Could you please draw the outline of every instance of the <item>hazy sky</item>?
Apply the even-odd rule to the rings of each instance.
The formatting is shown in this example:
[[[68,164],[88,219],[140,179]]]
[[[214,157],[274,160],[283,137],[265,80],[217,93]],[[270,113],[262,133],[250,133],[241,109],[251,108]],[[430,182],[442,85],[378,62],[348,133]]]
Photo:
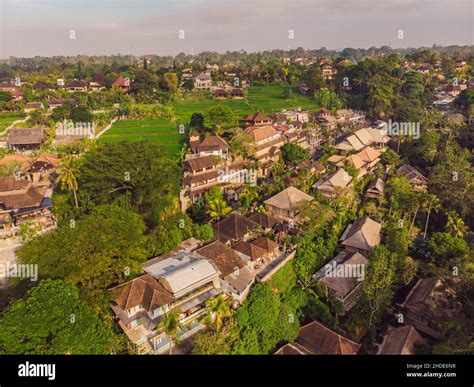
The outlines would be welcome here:
[[[393,48],[456,44],[460,45],[473,44],[473,0],[226,0],[0,0],[0,57],[17,56],[95,54],[176,54],[180,52],[195,53],[207,50],[223,52],[227,50],[243,50],[252,51],[279,48],[286,49],[299,47],[341,49],[345,47],[364,48],[391,44]],[[179,30],[184,30],[184,39],[179,39]],[[289,39],[289,30],[294,30],[294,39]],[[71,30],[75,30],[75,39],[70,39]],[[403,39],[399,39],[398,30],[403,30]]]

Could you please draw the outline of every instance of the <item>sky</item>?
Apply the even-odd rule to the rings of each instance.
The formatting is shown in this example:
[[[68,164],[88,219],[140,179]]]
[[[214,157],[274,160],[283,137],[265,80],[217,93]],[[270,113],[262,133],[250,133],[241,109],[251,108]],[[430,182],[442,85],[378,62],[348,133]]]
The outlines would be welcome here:
[[[474,40],[473,29],[474,0],[189,0],[0,0],[0,58],[85,54],[90,55],[128,54],[139,55],[147,54],[174,55],[183,52],[190,54],[208,51],[224,52],[228,50],[255,51],[303,47],[310,50],[325,47],[329,49],[358,48],[387,45],[395,48],[440,45],[472,45]]]

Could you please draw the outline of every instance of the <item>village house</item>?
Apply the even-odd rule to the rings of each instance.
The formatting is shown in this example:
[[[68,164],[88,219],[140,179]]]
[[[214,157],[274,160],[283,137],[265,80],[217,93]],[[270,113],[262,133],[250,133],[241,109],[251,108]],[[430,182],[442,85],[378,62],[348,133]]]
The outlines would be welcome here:
[[[213,226],[216,237],[223,243],[231,244],[241,240],[246,241],[254,237],[255,233],[259,227],[259,225],[251,220],[241,215],[237,212],[233,212],[225,218]]]
[[[342,251],[317,272],[313,276],[314,281],[321,281],[325,285],[332,296],[342,304],[342,308],[343,314],[347,313],[357,302],[361,294],[363,281],[365,277],[368,261],[366,257],[359,253],[350,253]]]
[[[252,114],[247,115],[244,119],[245,126],[264,126],[271,125],[272,123],[272,119],[261,112],[257,112]]]
[[[65,86],[66,91],[71,93],[74,92],[86,92],[87,90],[87,84],[84,82],[80,80],[74,80],[69,83]]]
[[[120,76],[113,82],[112,87],[118,88],[124,91],[124,92],[128,92],[130,88],[130,80],[121,76]]]
[[[322,109],[316,114],[315,119],[315,121],[323,128],[324,128],[329,131],[327,132],[332,132],[336,130],[337,126],[337,121],[335,117],[331,115],[330,111],[326,109]]]
[[[351,126],[356,125],[363,125],[365,122],[365,114],[363,111],[359,111],[351,109],[340,109],[336,111],[337,121],[343,125]]]
[[[46,132],[44,128],[15,128],[10,131],[7,142],[9,148],[14,149],[18,151],[29,151],[39,149],[43,145],[46,136]]]
[[[301,327],[295,343],[288,343],[275,352],[275,355],[309,355],[313,354],[322,355],[357,355],[361,345],[333,331],[317,321],[314,321]]]
[[[210,156],[217,156],[226,159],[230,156],[230,147],[224,139],[218,135],[213,135],[206,137],[204,137],[201,141],[201,137],[196,133],[191,133],[189,140],[189,145],[192,151],[193,157]]]
[[[233,99],[243,99],[244,97],[244,93],[242,89],[240,88],[233,88],[229,94],[229,96]]]
[[[315,188],[323,195],[329,198],[335,197],[339,193],[337,192],[342,192],[347,188],[351,187],[352,183],[351,182],[353,178],[342,168],[339,168],[336,172],[329,176],[320,179],[312,186]]]
[[[388,143],[391,139],[386,133],[386,129],[370,128],[363,128],[351,134],[345,136],[334,145],[335,148],[339,150],[349,152],[362,150],[364,147],[369,146],[384,151]]]
[[[224,292],[229,294],[237,303],[241,303],[247,296],[253,283],[255,282],[255,274],[252,269],[250,261],[245,261],[232,249],[218,240],[216,240],[194,251],[196,253],[210,260],[220,272],[221,287]]]
[[[92,91],[100,91],[106,88],[106,80],[104,75],[102,74],[95,74],[91,79],[89,83],[89,89]]]
[[[445,284],[441,278],[437,277],[428,277],[430,278],[418,279],[405,298],[401,303],[397,304],[399,312],[404,317],[404,323],[412,325],[418,331],[435,339],[441,339],[440,324],[448,319],[451,319],[459,314],[459,304],[456,298],[455,292]]]
[[[44,106],[42,102],[29,102],[25,104],[24,112],[28,113],[42,109],[44,109]]]
[[[74,106],[77,104],[75,100],[71,98],[63,99],[65,98],[51,98],[48,103],[48,107],[51,109],[56,109],[54,108],[60,107],[66,104],[70,104]]]
[[[251,126],[246,129],[246,133],[251,136],[256,145],[255,157],[260,163],[260,173],[263,175],[267,175],[268,171],[272,168],[274,162],[278,160],[280,152],[280,148],[286,143],[283,137],[273,126]]]
[[[370,183],[366,191],[365,195],[367,198],[371,198],[375,199],[380,202],[383,198],[384,196],[385,186],[385,182],[381,178],[375,177]]]
[[[52,204],[51,199],[52,193],[52,189],[50,185],[38,185],[26,179],[16,178],[12,176],[0,177],[0,213],[2,217],[0,224],[0,233],[4,236],[10,236],[14,234],[23,223],[32,222],[38,226],[44,231],[49,229],[55,225],[55,221],[51,211]],[[6,218],[9,222],[4,222]]]
[[[409,164],[405,164],[398,168],[397,173],[402,176],[406,177],[410,182],[414,190],[419,191],[426,191],[428,187],[428,181],[426,177],[419,171]]]
[[[227,94],[226,90],[225,90],[221,88],[216,88],[218,89],[213,90],[212,94],[215,99],[220,99],[227,98]]]
[[[348,225],[348,226],[342,235],[340,239],[342,246],[349,252],[359,252],[363,254],[367,253],[372,249],[380,244],[381,238],[381,233],[382,225],[368,217],[364,217]]]
[[[210,74],[208,73],[204,73],[204,72],[197,75],[194,79],[194,88],[197,89],[210,89],[212,85],[212,79]]]
[[[240,186],[249,181],[256,174],[247,168],[247,162],[236,162],[228,164],[223,163],[221,158],[214,156],[203,156],[199,157],[190,158],[184,162],[184,169],[185,169],[182,189],[180,193],[181,210],[185,212],[190,202],[196,202],[197,199],[201,198],[214,187],[219,186],[233,188]]]
[[[380,151],[379,151],[369,146],[363,149],[359,152],[355,154],[351,155],[335,164],[340,167],[343,167],[347,159],[358,171],[357,179],[361,178],[367,174],[373,172],[376,166],[380,161]]]
[[[23,95],[19,86],[14,83],[0,83],[0,91],[9,93],[12,97],[13,101],[19,101],[23,99]]]
[[[390,327],[386,335],[385,335],[377,353],[381,355],[424,355],[429,354],[429,344],[412,325],[407,325],[394,328]]]
[[[327,63],[325,63],[320,66],[320,67],[324,79],[328,80],[332,79],[335,74],[337,74],[337,72],[336,68],[331,65]]]
[[[290,186],[272,197],[264,201],[264,204],[269,214],[281,221],[285,220],[290,221],[296,220],[297,216],[300,212],[302,205],[311,201],[315,198],[305,193],[292,186]]]
[[[179,250],[167,258],[158,257],[148,261],[144,266],[145,274],[117,287],[110,289],[113,300],[111,307],[120,326],[129,338],[137,347],[139,353],[161,353],[170,348],[171,344],[168,337],[160,325],[164,317],[172,310],[178,311],[180,323],[185,327],[177,331],[177,339],[183,339],[190,336],[204,328],[202,318],[208,314],[207,301],[221,293],[219,272],[209,260],[191,251]]]
[[[41,91],[47,91],[45,90],[53,91],[55,90],[55,86],[47,82],[43,81],[39,80],[41,81],[37,81],[32,87],[32,91],[34,92]]]

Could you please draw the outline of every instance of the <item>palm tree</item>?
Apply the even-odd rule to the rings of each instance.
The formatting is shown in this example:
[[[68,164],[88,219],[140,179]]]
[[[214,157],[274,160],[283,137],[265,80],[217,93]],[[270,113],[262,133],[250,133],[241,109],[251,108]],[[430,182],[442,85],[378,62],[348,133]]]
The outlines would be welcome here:
[[[232,313],[229,299],[221,294],[216,297],[207,301],[206,305],[209,309],[211,317],[213,318],[216,330],[220,331],[223,324],[223,318],[230,317]]]
[[[448,220],[446,226],[447,231],[454,237],[458,237],[461,238],[465,235],[463,234],[468,230],[467,226],[465,226],[463,219],[455,212],[457,211],[450,211],[448,214]]]
[[[216,197],[215,199],[208,204],[208,208],[207,213],[212,219],[216,218],[219,222],[220,218],[225,216],[231,212],[232,208],[228,206],[226,201],[222,198],[220,197]]]
[[[77,190],[78,188],[77,178],[76,177],[78,172],[77,168],[76,161],[73,156],[69,155],[64,156],[57,171],[58,175],[55,181],[60,184],[62,190],[67,189],[73,191],[75,203],[75,207],[78,208]]]
[[[427,210],[427,215],[424,232],[424,239],[426,239],[427,232],[430,215],[431,211],[433,211],[437,212],[440,208],[440,201],[439,199],[436,195],[428,194],[424,197],[423,205]]]
[[[181,312],[179,309],[172,309],[169,313],[165,313],[163,320],[161,320],[159,324],[159,328],[162,328],[170,341],[169,354],[172,355],[172,347],[177,334],[178,329],[183,331],[184,327],[183,324],[179,320],[179,316]]]

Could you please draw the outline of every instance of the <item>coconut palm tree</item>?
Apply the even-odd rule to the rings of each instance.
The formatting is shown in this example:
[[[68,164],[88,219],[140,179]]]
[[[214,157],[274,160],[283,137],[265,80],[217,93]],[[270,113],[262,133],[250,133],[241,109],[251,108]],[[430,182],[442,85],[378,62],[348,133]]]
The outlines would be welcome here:
[[[75,207],[78,208],[77,189],[78,191],[77,175],[78,173],[76,159],[71,155],[67,155],[62,158],[60,165],[57,170],[57,175],[56,182],[60,184],[61,189],[65,189],[72,190],[74,195]]]
[[[165,313],[163,320],[161,320],[159,324],[159,328],[162,328],[168,338],[170,342],[169,350],[169,354],[172,355],[172,347],[177,335],[178,329],[183,331],[184,327],[183,324],[179,320],[179,316],[181,312],[179,309],[172,309],[169,313]]]
[[[468,230],[467,226],[465,226],[463,219],[454,211],[450,211],[448,214],[448,220],[446,226],[447,231],[454,237],[458,237],[461,238],[465,235],[463,234]]]
[[[214,199],[209,203],[208,202],[208,207],[207,214],[212,218],[210,219],[214,219],[216,218],[218,222],[222,216],[223,217],[230,213],[232,210],[232,208],[228,206],[226,201],[222,198],[221,197],[217,197]]]
[[[435,195],[431,194],[427,194],[424,199],[423,204],[424,208],[428,209],[427,210],[427,215],[424,232],[424,238],[426,239],[427,232],[430,216],[431,211],[435,211],[436,213],[439,211],[440,207],[440,202],[439,198]]]
[[[221,294],[211,299],[206,302],[206,306],[209,308],[210,314],[213,319],[214,324],[217,331],[220,331],[223,325],[223,319],[231,316],[232,312],[230,302],[228,298]]]

